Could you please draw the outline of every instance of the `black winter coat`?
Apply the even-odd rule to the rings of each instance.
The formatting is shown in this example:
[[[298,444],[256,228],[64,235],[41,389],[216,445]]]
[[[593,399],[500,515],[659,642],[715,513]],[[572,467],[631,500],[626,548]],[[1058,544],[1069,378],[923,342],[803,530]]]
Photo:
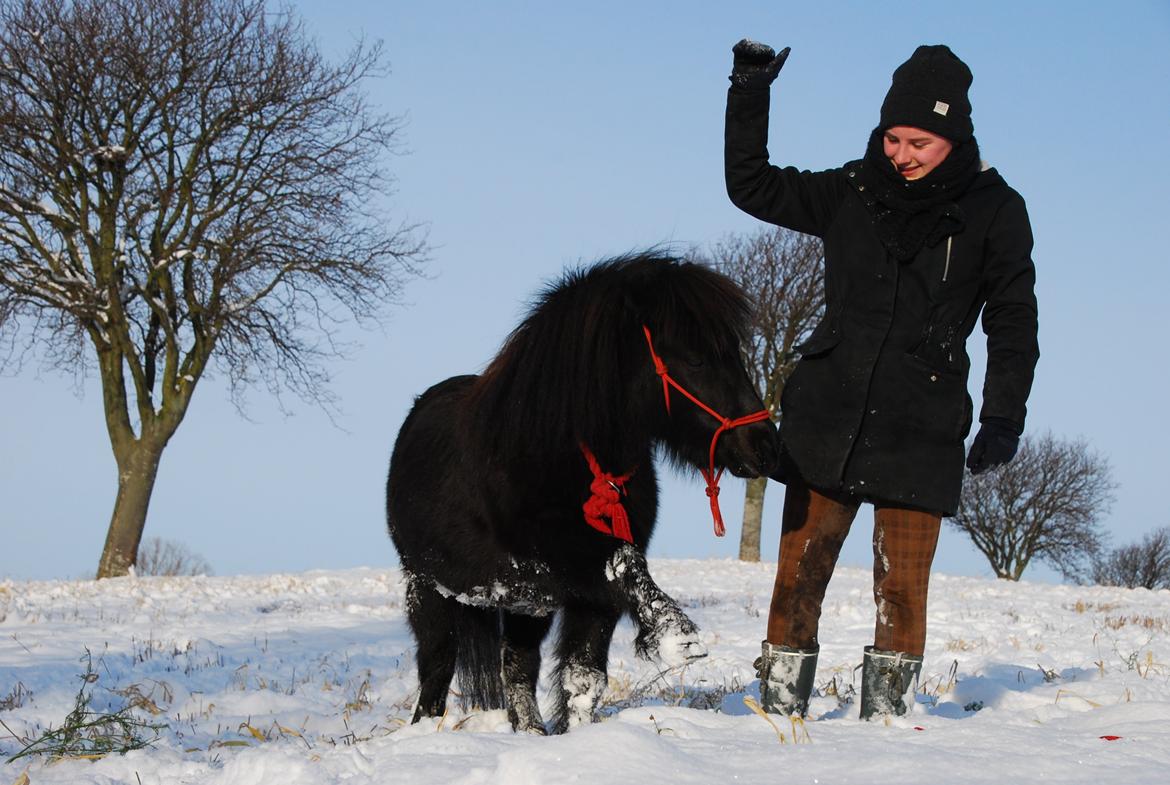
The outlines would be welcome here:
[[[813,488],[850,491],[868,500],[954,514],[961,491],[965,439],[972,424],[972,401],[967,391],[969,364],[965,344],[981,311],[988,355],[980,419],[1000,418],[1023,430],[1027,400],[1039,354],[1031,229],[1024,201],[993,168],[982,172],[957,202],[966,219],[965,229],[900,264],[888,253],[875,232],[856,161],[837,169],[815,172],[770,166],[766,145],[770,92],[732,87],[729,91],[725,127],[725,166],[727,189],[734,204],[761,220],[820,237],[824,241],[826,310],[823,320],[798,350],[802,355],[782,394],[780,434],[789,464]]]

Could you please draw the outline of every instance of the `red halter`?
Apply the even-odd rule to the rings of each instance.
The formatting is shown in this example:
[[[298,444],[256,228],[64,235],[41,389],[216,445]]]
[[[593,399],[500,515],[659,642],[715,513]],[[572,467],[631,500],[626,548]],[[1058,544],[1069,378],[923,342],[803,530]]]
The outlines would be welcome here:
[[[720,426],[715,431],[709,448],[709,467],[700,470],[707,484],[706,493],[710,500],[715,535],[721,537],[726,533],[718,502],[719,481],[723,472],[722,467],[716,473],[715,464],[715,455],[718,439],[725,432],[737,427],[762,421],[770,418],[770,413],[765,409],[734,419],[724,417],[687,390],[670,375],[666,366],[654,349],[649,328],[644,325],[643,329],[655,368],[656,373],[662,378],[665,404],[668,414],[670,413],[670,387],[673,387],[696,405],[720,422]]]
[[[712,438],[709,451],[709,467],[699,469],[706,482],[706,493],[709,498],[715,535],[721,537],[726,533],[718,501],[719,481],[724,469],[715,470],[715,453],[719,437],[728,430],[768,419],[770,415],[766,409],[735,419],[724,417],[687,390],[669,374],[666,364],[655,352],[649,328],[644,325],[643,329],[656,372],[662,380],[665,406],[669,415],[671,410],[670,388],[673,387],[696,405],[720,422]],[[632,471],[620,476],[615,476],[602,471],[596,458],[583,443],[581,449],[594,476],[590,488],[593,494],[584,505],[586,523],[600,531],[632,543],[632,538],[627,514],[620,502],[620,495],[625,494],[624,483],[632,475]],[[603,521],[601,517],[610,517],[612,527]]]

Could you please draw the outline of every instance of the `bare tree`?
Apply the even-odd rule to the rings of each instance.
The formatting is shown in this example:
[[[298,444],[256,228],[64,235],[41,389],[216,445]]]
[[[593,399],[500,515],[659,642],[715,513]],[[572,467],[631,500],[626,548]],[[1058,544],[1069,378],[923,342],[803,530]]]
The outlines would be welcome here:
[[[1018,581],[1033,558],[1039,558],[1072,580],[1087,573],[1086,564],[1098,555],[1106,538],[1098,519],[1110,509],[1115,489],[1108,460],[1090,449],[1083,440],[1065,440],[1046,434],[1033,438],[1024,437],[1014,461],[978,475],[965,474],[959,510],[948,523],[966,533],[988,559],[997,577]]]
[[[136,574],[143,576],[187,576],[210,575],[212,571],[207,561],[201,556],[192,552],[188,547],[181,543],[156,537],[150,537],[142,541],[137,556],[135,567]]]
[[[254,383],[327,405],[330,400],[323,361],[339,354],[334,332],[346,318],[376,319],[422,262],[425,249],[412,227],[391,225],[382,214],[393,183],[384,166],[402,123],[371,108],[363,84],[385,72],[380,45],[359,43],[337,62],[326,61],[291,11],[270,12],[264,0],[0,0],[0,335],[5,341],[0,361],[17,365],[31,351],[53,366],[74,369],[97,358],[105,420],[118,470],[117,493],[97,577],[125,574],[136,558],[161,455],[188,409],[193,392],[210,367],[224,374],[235,397]]]
[[[1170,589],[1170,527],[1163,527],[1146,534],[1140,542],[1114,549],[1102,560],[1095,563],[1091,573],[1093,582],[1102,585],[1124,586],[1129,588]]]
[[[773,419],[779,416],[780,400],[785,382],[795,367],[798,356],[795,348],[814,328],[824,309],[823,268],[823,247],[819,238],[778,227],[769,227],[747,236],[729,236],[713,248],[714,265],[733,279],[753,297],[755,306],[751,340],[745,348],[745,363]],[[747,481],[739,554],[741,561],[759,561],[763,506],[768,478],[760,478]]]

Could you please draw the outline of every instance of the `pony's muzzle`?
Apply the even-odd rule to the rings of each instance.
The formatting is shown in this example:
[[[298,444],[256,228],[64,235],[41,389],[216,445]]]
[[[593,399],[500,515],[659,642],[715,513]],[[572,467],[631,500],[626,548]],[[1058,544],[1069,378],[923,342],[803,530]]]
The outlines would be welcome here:
[[[718,464],[726,467],[734,476],[742,478],[754,478],[768,475],[778,466],[780,453],[777,429],[770,421],[765,420],[760,422],[734,429],[724,434],[717,449],[716,460]]]

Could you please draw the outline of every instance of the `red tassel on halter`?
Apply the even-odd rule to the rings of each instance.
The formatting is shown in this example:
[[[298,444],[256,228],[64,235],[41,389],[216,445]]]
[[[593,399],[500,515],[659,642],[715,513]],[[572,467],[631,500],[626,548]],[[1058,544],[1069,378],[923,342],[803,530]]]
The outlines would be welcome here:
[[[711,512],[713,520],[714,532],[715,536],[720,537],[725,536],[726,530],[721,514],[718,498],[720,492],[719,481],[719,477],[722,472],[713,475],[704,469],[699,469],[707,483],[706,494],[709,499]]]
[[[625,492],[624,484],[633,475],[633,470],[623,475],[617,476],[602,471],[598,461],[589,448],[581,443],[580,448],[594,477],[590,485],[591,495],[583,505],[583,509],[586,523],[599,531],[630,543],[633,541],[628,515],[619,499]],[[605,518],[609,519],[610,523],[606,523]]]

